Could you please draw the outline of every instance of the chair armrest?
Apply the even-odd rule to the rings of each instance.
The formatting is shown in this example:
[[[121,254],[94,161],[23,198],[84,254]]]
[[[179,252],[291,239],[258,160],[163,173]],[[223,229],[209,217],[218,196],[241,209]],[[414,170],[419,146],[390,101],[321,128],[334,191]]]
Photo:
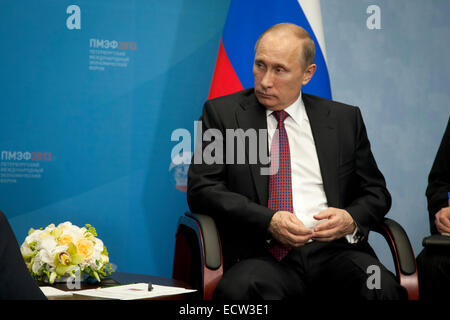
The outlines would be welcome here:
[[[189,219],[193,219],[198,225],[200,229],[197,229],[199,233],[198,240],[203,240],[203,243],[199,243],[203,249],[204,264],[211,270],[217,270],[222,264],[222,257],[220,240],[219,236],[214,220],[210,217],[205,215],[186,212],[184,218]]]
[[[407,289],[408,293],[408,298],[411,300],[417,300],[419,296],[418,280],[417,267],[414,253],[408,237],[404,229],[395,221],[389,218],[385,218],[380,228],[375,231],[381,234],[388,243],[394,262],[397,277],[401,285]]]
[[[187,282],[193,287],[199,289],[201,292],[203,299],[212,299],[212,294],[218,282],[222,277],[223,272],[221,247],[220,238],[214,221],[211,217],[204,215],[187,212],[179,218],[176,240],[175,254],[173,272],[173,278]]]
[[[450,236],[438,234],[434,234],[424,238],[422,242],[423,247],[426,247],[436,249],[442,249],[442,250],[446,249],[450,249]]]

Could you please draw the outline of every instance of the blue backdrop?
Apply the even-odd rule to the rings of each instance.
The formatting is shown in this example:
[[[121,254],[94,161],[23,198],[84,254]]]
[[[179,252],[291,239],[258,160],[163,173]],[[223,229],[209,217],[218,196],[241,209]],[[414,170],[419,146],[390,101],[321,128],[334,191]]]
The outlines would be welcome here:
[[[376,160],[386,179],[388,188],[392,195],[392,207],[387,216],[398,221],[406,229],[416,256],[422,249],[422,238],[430,234],[425,192],[429,173],[450,115],[450,54],[450,21],[448,17],[450,2],[443,0],[402,0],[398,1],[382,0],[346,0],[344,7],[341,0],[321,0],[322,13],[333,99],[360,106]],[[393,270],[392,260],[386,243],[377,233],[371,233],[370,240],[383,263]],[[380,29],[367,28],[367,20],[371,21],[372,13],[366,10],[371,4],[379,7]]]
[[[176,188],[175,169],[171,167],[172,131],[177,128],[185,128],[193,132],[193,121],[198,118],[203,103],[207,98],[221,34],[229,3],[225,1],[65,1],[61,0],[31,1],[0,1],[0,35],[1,39],[0,80],[1,99],[0,140],[1,163],[0,208],[9,218],[18,239],[22,243],[30,227],[39,228],[69,220],[80,226],[89,223],[93,225],[108,248],[112,262],[118,266],[118,271],[146,273],[169,276],[171,272],[177,218],[187,209],[186,194]],[[80,10],[79,21],[76,11],[67,9],[74,3]]]
[[[40,227],[69,220],[80,226],[89,223],[95,226],[119,271],[145,273],[170,277],[177,219],[187,208],[183,187],[185,176],[183,168],[171,168],[172,132],[178,128],[186,128],[193,134],[193,121],[197,119],[208,93],[229,1],[186,0],[156,1],[128,1],[2,0],[0,4],[0,96],[0,209],[6,213],[21,244],[30,227]],[[422,238],[429,233],[425,196],[426,180],[449,116],[450,43],[449,1],[385,1],[347,0],[344,6],[340,0],[321,0],[328,65],[334,99],[361,107],[375,156],[393,196],[393,207],[389,215],[403,224],[417,254],[420,250]],[[373,4],[380,6],[381,29],[367,29],[367,7]],[[375,237],[371,239],[384,262],[392,268],[387,247]]]

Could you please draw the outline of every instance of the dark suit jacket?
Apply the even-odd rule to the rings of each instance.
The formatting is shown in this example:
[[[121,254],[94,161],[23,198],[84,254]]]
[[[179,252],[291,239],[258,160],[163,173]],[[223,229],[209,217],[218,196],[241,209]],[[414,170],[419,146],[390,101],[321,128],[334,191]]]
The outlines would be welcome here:
[[[26,266],[23,258],[21,254],[20,249],[15,236],[5,215],[0,210],[0,300],[45,300],[46,298],[35,282],[32,278]]]
[[[391,198],[386,188],[384,177],[378,169],[371,151],[364,124],[358,108],[303,93],[303,99],[311,127],[315,143],[326,195],[329,206],[346,209],[353,217],[365,239],[370,229],[379,224],[390,208]],[[248,146],[246,146],[246,164],[191,164],[189,170],[187,199],[191,211],[212,216],[218,226],[222,242],[225,269],[241,259],[267,253],[268,226],[275,211],[267,208],[269,176],[260,174],[261,163],[248,164]],[[211,128],[219,129],[224,138],[217,143],[227,143],[225,129],[267,129],[266,110],[258,101],[252,88],[229,95],[211,100],[205,103],[201,119],[203,132]],[[204,149],[210,142],[206,141],[196,145]]]
[[[439,234],[435,224],[435,214],[441,209],[449,206],[448,199],[448,192],[450,192],[450,117],[445,132],[428,178],[428,186],[426,192],[430,223],[430,228],[431,234]]]

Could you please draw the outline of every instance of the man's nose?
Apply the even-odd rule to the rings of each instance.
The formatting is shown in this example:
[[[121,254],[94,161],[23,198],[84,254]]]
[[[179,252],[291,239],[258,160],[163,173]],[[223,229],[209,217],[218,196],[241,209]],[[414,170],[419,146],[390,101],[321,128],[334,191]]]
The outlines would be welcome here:
[[[273,83],[273,76],[270,70],[266,71],[261,80],[261,86],[264,88],[268,88],[272,87]]]

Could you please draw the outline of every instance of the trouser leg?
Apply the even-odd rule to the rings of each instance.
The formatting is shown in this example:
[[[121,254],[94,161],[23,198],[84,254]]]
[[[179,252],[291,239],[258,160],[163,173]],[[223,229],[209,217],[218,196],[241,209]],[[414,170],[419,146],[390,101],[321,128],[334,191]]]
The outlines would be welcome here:
[[[450,253],[448,248],[438,249],[424,248],[417,258],[418,273],[419,281],[420,299],[425,300],[433,300],[450,299]]]
[[[312,281],[315,283],[314,290],[315,295],[333,298],[350,298],[372,300],[398,300],[407,298],[407,290],[400,285],[393,274],[383,266],[377,258],[344,241],[327,244],[316,243],[309,254],[308,259],[310,263]]]
[[[293,249],[280,263],[270,256],[243,260],[230,268],[219,283],[214,293],[214,299],[235,299],[239,300],[256,299],[281,299],[320,298],[345,299],[350,298],[376,300],[395,300],[407,298],[406,290],[396,281],[395,276],[382,265],[378,259],[343,240],[339,240],[331,243],[317,242]]]
[[[304,283],[296,272],[284,262],[280,263],[270,256],[255,258],[243,260],[233,266],[227,271],[214,292],[214,299],[221,300],[278,300],[305,296],[305,287]]]

